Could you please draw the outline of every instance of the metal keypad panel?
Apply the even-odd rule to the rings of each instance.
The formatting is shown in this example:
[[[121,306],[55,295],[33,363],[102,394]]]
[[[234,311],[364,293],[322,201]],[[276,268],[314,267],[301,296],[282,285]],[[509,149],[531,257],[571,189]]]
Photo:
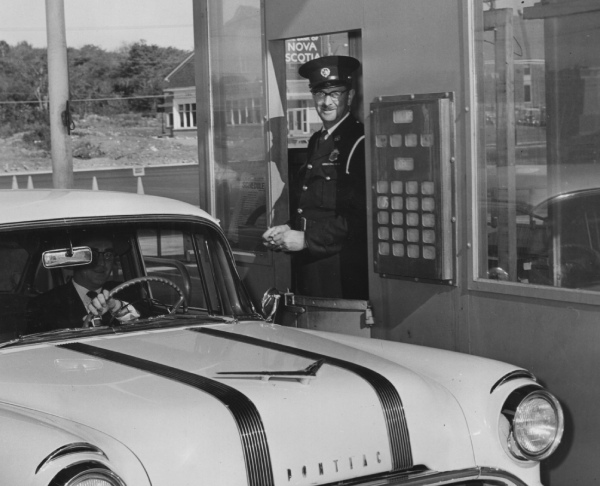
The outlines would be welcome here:
[[[388,97],[380,98],[371,105],[372,124],[373,158],[375,170],[373,231],[375,255],[375,271],[385,277],[409,277],[452,282],[453,270],[452,251],[453,243],[452,204],[453,170],[452,165],[452,97],[450,93],[438,94]]]
[[[407,256],[413,258],[435,259],[436,252],[435,243],[435,200],[432,181],[420,182],[408,180],[406,194],[403,194],[403,181],[393,181],[393,192],[387,181],[378,181],[377,188],[378,195],[377,202],[378,210],[377,214],[378,230],[378,250],[381,255]]]

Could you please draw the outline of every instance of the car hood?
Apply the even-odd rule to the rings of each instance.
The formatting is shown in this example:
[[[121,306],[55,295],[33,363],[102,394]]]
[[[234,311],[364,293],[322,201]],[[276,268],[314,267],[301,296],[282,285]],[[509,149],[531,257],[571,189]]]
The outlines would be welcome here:
[[[137,332],[90,338],[75,342],[49,343],[5,349],[0,354],[0,402],[59,417],[98,430],[127,446],[143,463],[154,486],[195,484],[200,477],[214,484],[320,484],[422,465],[434,470],[469,468],[475,466],[469,433],[461,408],[448,390],[436,382],[378,356],[304,332],[267,323],[251,322]],[[33,448],[32,454],[39,454],[41,461],[49,452]]]

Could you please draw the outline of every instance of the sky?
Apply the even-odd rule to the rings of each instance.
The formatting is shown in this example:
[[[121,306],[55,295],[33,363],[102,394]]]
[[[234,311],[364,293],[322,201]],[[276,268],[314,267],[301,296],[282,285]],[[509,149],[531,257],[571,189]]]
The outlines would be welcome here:
[[[108,50],[115,50],[126,44],[144,40],[148,43],[166,47],[170,46],[189,51],[193,50],[193,29],[192,6],[194,0],[64,0],[67,46],[78,48],[88,44],[93,44]],[[0,39],[12,45],[22,41],[27,41],[35,47],[43,47],[47,46],[45,0],[0,0]],[[539,2],[539,0],[496,0],[496,8],[511,7],[518,9]],[[256,4],[258,0],[226,0],[225,17],[231,15],[238,4]]]
[[[87,44],[93,44],[108,50],[114,50],[124,45],[143,40],[148,44],[154,44],[165,47],[170,46],[189,51],[193,50],[193,31],[192,0],[64,0],[67,47],[79,48]],[[27,41],[35,47],[43,47],[47,46],[46,31],[46,0],[0,0],[1,7],[0,22],[0,38],[12,46],[22,41]]]

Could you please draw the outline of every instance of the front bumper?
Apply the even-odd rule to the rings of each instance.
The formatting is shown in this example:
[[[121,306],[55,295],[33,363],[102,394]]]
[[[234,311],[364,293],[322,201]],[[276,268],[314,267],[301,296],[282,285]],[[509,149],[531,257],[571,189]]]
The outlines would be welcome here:
[[[474,486],[494,485],[501,486],[529,486],[525,482],[508,472],[497,469],[483,467],[443,472],[432,471],[421,467],[416,467],[406,471],[360,478],[343,482],[343,486],[422,486],[437,485]],[[333,483],[325,486],[333,486],[339,483]]]

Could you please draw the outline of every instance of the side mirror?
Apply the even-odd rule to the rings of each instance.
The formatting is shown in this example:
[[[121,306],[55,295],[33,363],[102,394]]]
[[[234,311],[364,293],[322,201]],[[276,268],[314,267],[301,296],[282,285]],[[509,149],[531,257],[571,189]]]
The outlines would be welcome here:
[[[263,315],[268,322],[273,322],[274,316],[276,315],[281,297],[281,293],[275,288],[273,287],[268,289],[263,296],[261,303],[261,308]]]
[[[71,249],[70,248],[64,249],[50,250],[43,253],[42,258],[42,263],[45,268],[61,268],[75,266],[86,265],[92,263],[93,256],[92,251],[89,247],[76,247]]]

